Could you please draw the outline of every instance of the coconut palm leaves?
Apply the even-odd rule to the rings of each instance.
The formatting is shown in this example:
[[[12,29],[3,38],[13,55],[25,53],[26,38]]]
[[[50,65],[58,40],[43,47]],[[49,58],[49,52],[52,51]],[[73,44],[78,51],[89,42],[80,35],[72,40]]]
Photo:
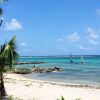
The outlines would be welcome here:
[[[2,48],[2,54],[1,55],[4,59],[5,57],[6,63],[6,64],[10,66],[11,68],[14,61],[15,62],[18,56],[17,52],[16,51],[16,47],[15,43],[16,37],[14,36],[8,43],[4,44]]]

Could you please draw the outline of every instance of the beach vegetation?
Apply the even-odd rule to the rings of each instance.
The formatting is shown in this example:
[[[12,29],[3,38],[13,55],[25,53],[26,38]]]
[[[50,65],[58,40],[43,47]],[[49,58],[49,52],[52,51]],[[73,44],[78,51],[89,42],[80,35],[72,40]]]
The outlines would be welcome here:
[[[62,96],[61,95],[61,99],[56,99],[59,100],[64,100],[66,99]],[[77,98],[74,100],[81,100],[81,98]]]
[[[13,96],[8,96],[8,100],[13,100],[14,99]]]
[[[65,100],[65,99],[62,95],[60,99],[56,99],[59,100]]]
[[[76,98],[78,99],[74,99],[77,100],[81,100],[81,98]]]
[[[61,100],[65,100],[63,96],[61,96]]]
[[[17,97],[14,98],[11,94],[11,96],[8,96],[7,100],[23,100],[21,99],[20,99]]]

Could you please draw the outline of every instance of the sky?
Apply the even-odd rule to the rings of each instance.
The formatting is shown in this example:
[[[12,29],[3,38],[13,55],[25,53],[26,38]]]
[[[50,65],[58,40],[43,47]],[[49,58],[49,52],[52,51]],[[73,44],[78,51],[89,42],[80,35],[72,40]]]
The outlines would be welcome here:
[[[2,7],[4,11],[3,15],[0,18],[4,18],[4,20],[1,28],[0,29],[0,45],[2,45],[5,41],[9,41],[16,34],[16,38],[17,50],[20,56],[36,56],[57,55],[67,55],[71,54],[76,55],[100,55],[100,1],[98,0],[8,0],[8,1],[4,3],[0,2],[0,7]]]

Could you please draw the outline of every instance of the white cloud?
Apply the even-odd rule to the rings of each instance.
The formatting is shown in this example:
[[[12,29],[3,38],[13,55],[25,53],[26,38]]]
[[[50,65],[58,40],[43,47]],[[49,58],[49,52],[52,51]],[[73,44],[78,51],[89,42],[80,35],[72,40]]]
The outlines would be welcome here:
[[[89,42],[93,45],[97,45],[98,43],[99,42],[93,39],[89,39]]]
[[[74,33],[68,36],[67,37],[66,39],[70,42],[76,42],[81,38],[79,37],[77,32],[74,32]]]
[[[59,51],[68,52],[70,50],[66,48],[57,48],[54,50]]]
[[[99,36],[97,30],[95,30],[92,28],[87,28],[86,32],[88,33],[89,37],[95,39],[99,38]]]
[[[91,28],[87,28],[86,32],[87,34],[89,43],[93,45],[97,45],[99,42],[100,34],[99,30],[100,32],[100,30]]]
[[[28,44],[24,43],[20,43],[21,46],[26,46]]]
[[[86,51],[91,50],[91,48],[80,46],[79,48],[82,50]]]
[[[74,33],[67,36],[63,36],[63,37],[58,39],[57,41],[60,42],[65,42],[66,41],[71,42],[75,42],[79,41],[80,38],[77,32],[74,32]]]
[[[96,9],[97,16],[98,14],[100,17],[100,9]]]
[[[64,42],[66,40],[63,38],[58,38],[57,41],[60,42]]]
[[[12,18],[10,22],[6,22],[5,26],[5,30],[14,31],[22,29],[22,24],[21,26],[20,22],[13,18],[13,20]]]
[[[17,52],[19,52],[19,54],[32,52],[32,50],[24,48],[25,49],[21,49]]]

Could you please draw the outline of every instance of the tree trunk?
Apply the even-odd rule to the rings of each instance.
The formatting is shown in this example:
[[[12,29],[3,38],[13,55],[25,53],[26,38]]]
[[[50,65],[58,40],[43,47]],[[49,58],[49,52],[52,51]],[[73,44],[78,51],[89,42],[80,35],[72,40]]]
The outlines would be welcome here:
[[[4,63],[4,61],[0,59],[0,94],[1,98],[4,96],[6,96],[6,93],[4,85],[4,81],[3,78],[4,80],[3,75]]]

